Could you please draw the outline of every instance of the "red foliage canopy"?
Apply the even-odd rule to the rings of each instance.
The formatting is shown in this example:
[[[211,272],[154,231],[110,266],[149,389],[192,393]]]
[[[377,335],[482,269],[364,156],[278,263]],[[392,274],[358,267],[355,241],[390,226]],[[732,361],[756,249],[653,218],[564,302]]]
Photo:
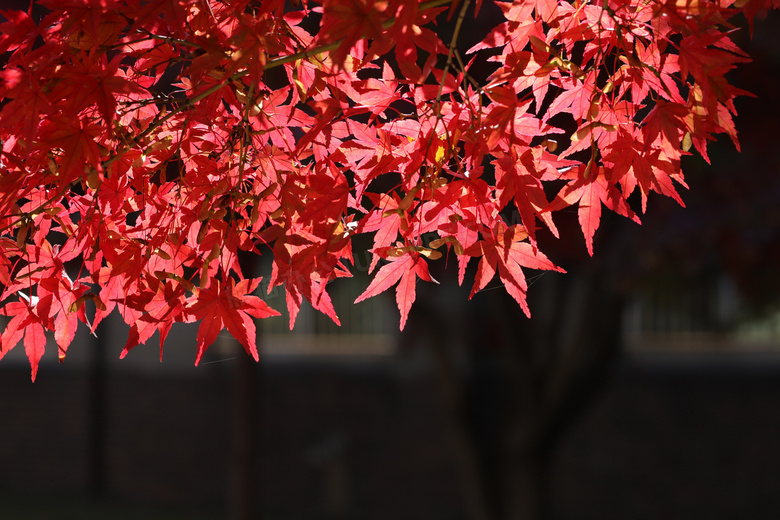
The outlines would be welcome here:
[[[537,248],[536,231],[541,224],[557,236],[553,213],[575,204],[589,253],[603,207],[638,221],[628,201],[634,193],[644,212],[650,191],[680,200],[680,158],[694,149],[707,158],[707,141],[726,132],[737,146],[733,98],[746,93],[728,83],[725,74],[747,58],[729,38],[733,16],[744,13],[749,19],[778,0],[606,0],[602,2],[551,0],[496,2],[505,19],[465,53],[457,45],[470,0],[302,0],[289,10],[284,1],[151,0],[45,0],[46,16],[34,21],[32,12],[2,12],[0,44],[4,65],[0,73],[0,314],[11,317],[0,337],[0,358],[22,340],[35,376],[50,329],[63,359],[80,320],[93,330],[115,308],[132,328],[124,353],[159,330],[162,343],[173,323],[199,321],[197,361],[224,327],[256,358],[254,319],[279,315],[254,293],[260,280],[243,275],[238,252],[274,255],[269,288],[284,284],[291,328],[303,299],[339,323],[326,288],[331,279],[350,275],[353,235],[373,232],[373,279],[357,302],[395,286],[402,328],[415,297],[416,278],[432,281],[427,263],[454,254],[462,283],[469,260],[479,260],[472,295],[498,276],[527,314],[525,269],[559,269]],[[448,15],[453,36],[442,42],[436,30]],[[489,75],[470,74],[487,61]],[[94,301],[95,311],[85,312],[86,301]],[[473,13],[485,14],[478,0]]]

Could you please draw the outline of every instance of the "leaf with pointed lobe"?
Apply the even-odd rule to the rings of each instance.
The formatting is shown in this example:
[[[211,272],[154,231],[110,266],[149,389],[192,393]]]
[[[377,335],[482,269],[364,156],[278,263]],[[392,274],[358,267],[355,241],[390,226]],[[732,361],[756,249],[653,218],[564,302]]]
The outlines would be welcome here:
[[[605,154],[604,160],[613,165],[612,170],[612,177],[620,180],[624,197],[628,197],[638,185],[640,190],[642,205],[642,213],[646,211],[648,195],[653,191],[674,199],[680,206],[685,206],[673,183],[673,179],[685,187],[678,165],[680,161],[673,155],[669,155],[661,148],[654,147],[650,148],[645,146],[639,133],[633,134],[623,128],[618,128],[617,133],[618,138]]]
[[[39,300],[35,296],[24,303],[19,301],[7,303],[2,309],[2,314],[12,317],[0,337],[0,360],[9,351],[13,349],[22,339],[26,354],[31,366],[31,381],[35,381],[40,361],[45,352],[45,347],[47,342],[43,324],[45,319],[38,314],[42,311],[47,315],[47,310],[38,308]]]
[[[415,284],[418,277],[426,281],[433,281],[429,273],[427,264],[424,258],[415,252],[408,252],[400,256],[394,257],[388,257],[389,262],[380,268],[365,291],[358,296],[354,303],[358,303],[367,299],[378,295],[387,290],[398,282],[400,282],[396,290],[396,300],[401,316],[400,327],[401,331],[405,326],[411,306],[416,298]]]
[[[331,53],[332,58],[338,67],[342,66],[354,44],[365,38],[373,39],[377,38],[381,39],[383,30],[382,23],[386,16],[380,9],[388,4],[371,0],[324,0],[322,10],[323,17],[320,30],[314,41],[315,44],[339,42],[337,49]]]
[[[522,267],[541,270],[565,271],[551,262],[546,256],[524,240],[529,236],[522,226],[515,226],[506,227],[502,223],[498,223],[493,230],[484,229],[482,233],[483,239],[466,249],[464,254],[480,258],[474,284],[470,293],[469,299],[487,286],[497,272],[507,292],[514,298],[524,311],[526,315],[530,317],[530,312],[526,300],[527,284]]]
[[[26,353],[31,365],[31,381],[35,382],[36,377],[40,361],[45,351],[46,339],[44,328],[39,322],[31,322],[26,326],[24,336],[24,345]]]
[[[536,243],[536,217],[540,218],[555,236],[559,235],[550,213],[541,211],[549,204],[542,183],[542,173],[539,169],[544,168],[540,151],[535,152],[531,149],[524,151],[521,157],[517,157],[517,149],[513,148],[511,154],[497,154],[497,159],[494,163],[496,170],[496,188],[499,195],[499,205],[505,207],[510,201],[514,202],[532,243]]]
[[[260,298],[251,294],[261,279],[246,279],[236,283],[231,280],[227,283],[216,282],[198,292],[195,298],[186,308],[186,312],[201,322],[197,335],[197,353],[195,364],[198,365],[203,355],[211,344],[215,341],[219,333],[225,328],[243,345],[248,354],[258,361],[258,354],[255,342],[256,330],[252,317],[263,318],[280,315]]]
[[[66,353],[75,336],[79,321],[86,322],[86,316],[82,305],[74,311],[73,306],[86,291],[87,287],[80,284],[73,284],[69,279],[49,278],[44,278],[39,281],[37,291],[40,302],[48,294],[52,302],[50,313],[53,320],[54,337],[59,349],[58,356],[60,360],[64,359]]]
[[[76,114],[95,103],[108,131],[113,131],[113,123],[117,113],[117,99],[131,93],[144,95],[148,92],[136,82],[126,78],[120,66],[123,57],[120,53],[107,63],[96,60],[77,62],[76,66],[60,71],[61,82],[58,86],[58,95],[62,97],[66,104],[64,110],[65,114]]]
[[[86,168],[93,167],[99,170],[101,168],[99,148],[95,139],[100,132],[100,128],[97,124],[80,121],[76,122],[61,114],[54,114],[43,121],[39,130],[39,149],[57,149],[61,150],[59,157],[57,157],[54,175],[61,183],[66,184],[84,176]]]
[[[156,332],[160,332],[160,358],[162,362],[164,341],[174,322],[186,321],[184,315],[185,291],[186,287],[194,291],[194,286],[184,281],[174,284],[178,277],[167,273],[158,272],[165,276],[148,278],[146,289],[125,299],[126,304],[143,313],[139,318],[132,323],[127,341],[119,357],[124,358],[130,350],[139,344],[143,344]]]
[[[587,250],[593,257],[593,240],[601,220],[601,208],[602,204],[615,212],[639,223],[639,219],[631,209],[621,192],[609,182],[602,172],[598,171],[591,172],[586,178],[584,174],[584,166],[572,171],[577,174],[557,195],[547,208],[543,210],[547,214],[578,203],[578,219],[585,238]]]
[[[15,51],[19,49],[25,51],[32,49],[36,38],[40,33],[39,29],[28,13],[24,11],[10,10],[1,10],[0,15],[8,21],[0,23],[0,54],[11,51]]]

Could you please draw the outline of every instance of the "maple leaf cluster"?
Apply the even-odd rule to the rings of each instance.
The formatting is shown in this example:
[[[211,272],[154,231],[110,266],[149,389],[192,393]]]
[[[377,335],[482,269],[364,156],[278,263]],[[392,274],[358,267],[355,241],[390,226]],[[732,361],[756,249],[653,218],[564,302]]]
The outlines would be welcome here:
[[[268,289],[284,284],[291,329],[303,300],[339,323],[326,286],[336,278],[350,276],[353,236],[372,232],[372,280],[357,302],[395,287],[402,329],[414,299],[417,279],[432,281],[428,263],[446,255],[456,258],[461,284],[471,259],[478,261],[471,296],[486,287],[496,275],[527,314],[525,269],[561,270],[538,249],[537,232],[542,226],[558,237],[554,212],[575,205],[589,253],[604,208],[638,221],[652,191],[680,200],[680,158],[694,149],[707,159],[707,142],[722,132],[737,144],[733,98],[746,93],[729,84],[725,74],[747,58],[730,40],[731,20],[742,12],[750,19],[763,9],[777,7],[777,0],[552,0],[495,2],[504,18],[468,51],[457,46],[459,32],[485,11],[481,0],[342,0],[302,1],[130,0],[40,0],[46,14],[5,10],[0,28],[0,312],[9,319],[0,337],[0,358],[22,341],[35,374],[51,330],[62,360],[80,322],[92,330],[115,309],[131,327],[123,355],[159,331],[162,345],[173,323],[199,321],[196,362],[224,328],[257,360],[254,319],[279,315],[256,292],[260,279],[243,275],[244,253],[274,257]],[[452,38],[442,42],[439,29],[448,17]],[[486,62],[491,73],[471,73]]]

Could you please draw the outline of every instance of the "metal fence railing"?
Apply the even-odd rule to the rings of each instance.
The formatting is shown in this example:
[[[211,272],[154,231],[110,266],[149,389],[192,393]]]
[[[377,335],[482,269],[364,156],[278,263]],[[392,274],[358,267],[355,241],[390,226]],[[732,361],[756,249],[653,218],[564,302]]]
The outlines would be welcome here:
[[[780,312],[753,314],[741,300],[733,283],[723,275],[688,285],[659,283],[648,287],[632,296],[624,311],[622,322],[624,344],[630,352],[711,352],[734,351],[780,351]]]

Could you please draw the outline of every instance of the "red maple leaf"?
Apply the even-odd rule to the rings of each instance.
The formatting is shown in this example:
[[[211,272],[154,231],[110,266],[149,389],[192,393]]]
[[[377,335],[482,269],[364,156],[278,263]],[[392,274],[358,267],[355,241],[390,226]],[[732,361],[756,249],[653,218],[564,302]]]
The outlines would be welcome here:
[[[187,306],[186,311],[195,320],[202,320],[197,333],[197,353],[195,364],[198,365],[207,348],[214,342],[221,331],[225,328],[243,345],[245,349],[255,360],[259,359],[256,343],[256,328],[252,318],[263,318],[280,315],[278,311],[271,308],[259,297],[251,294],[259,284],[260,278],[250,280],[246,279],[235,284],[231,279],[224,283],[216,281],[207,288],[198,291],[194,301]]]
[[[35,381],[40,361],[45,351],[46,337],[44,328],[45,318],[48,313],[48,307],[51,303],[51,298],[39,301],[37,297],[26,297],[24,302],[19,301],[6,304],[0,311],[3,315],[10,316],[11,319],[0,337],[0,359],[17,345],[20,340],[24,339],[25,352],[31,365],[31,381]]]
[[[484,238],[465,250],[465,254],[480,258],[475,281],[469,296],[469,300],[479,291],[485,288],[497,271],[506,290],[520,305],[526,315],[530,317],[530,312],[526,300],[526,294],[528,287],[522,267],[541,270],[552,270],[564,273],[564,270],[556,266],[542,253],[537,250],[530,244],[524,241],[528,236],[524,228],[518,225],[507,227],[499,222],[493,230],[484,230],[482,234]]]
[[[55,114],[47,118],[41,125],[39,132],[39,149],[47,151],[53,149],[61,151],[56,164],[57,171],[53,173],[61,183],[66,185],[76,179],[86,175],[91,165],[98,171],[102,169],[98,145],[95,139],[101,130],[98,125],[79,119],[75,121],[62,114]]]
[[[3,10],[0,15],[9,21],[0,23],[0,54],[19,49],[26,51],[30,50],[33,46],[36,38],[40,33],[38,27],[32,19],[28,12]]]
[[[602,169],[585,177],[584,172],[587,166],[583,165],[573,169],[573,178],[557,195],[544,212],[554,212],[574,204],[578,202],[578,216],[580,225],[584,235],[589,254],[593,256],[593,239],[601,221],[602,204],[615,212],[639,223],[639,219],[630,207],[621,192],[606,179]]]
[[[397,256],[387,258],[391,261],[380,268],[365,291],[353,303],[358,303],[366,299],[377,295],[385,291],[400,281],[396,291],[396,301],[401,315],[400,330],[405,326],[411,306],[416,298],[416,281],[418,277],[426,281],[435,281],[429,274],[428,266],[423,256],[409,248],[398,248],[390,251]]]
[[[182,283],[178,276],[163,272],[157,270],[156,277],[149,277],[148,284],[148,289],[130,296],[122,300],[127,306],[144,313],[132,322],[127,341],[119,357],[124,358],[132,348],[139,344],[143,344],[158,330],[160,335],[160,358],[162,362],[163,352],[163,345],[173,323],[177,321],[183,321],[185,288],[194,289],[191,284]],[[174,283],[173,279],[179,279],[180,283]]]

